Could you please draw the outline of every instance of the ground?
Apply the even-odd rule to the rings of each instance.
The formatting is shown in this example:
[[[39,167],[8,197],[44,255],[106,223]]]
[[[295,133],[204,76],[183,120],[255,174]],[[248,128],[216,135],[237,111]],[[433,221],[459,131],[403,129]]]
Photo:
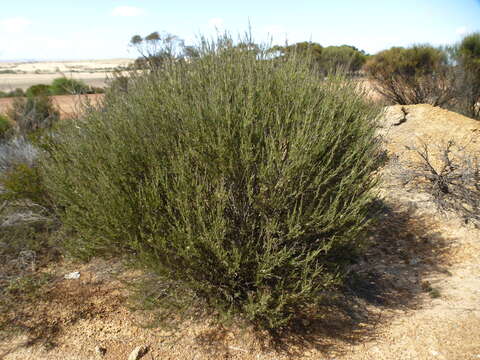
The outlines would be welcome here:
[[[82,105],[86,100],[90,101],[95,104],[103,97],[103,94],[90,94],[86,95],[65,95],[51,96],[52,101],[56,106],[60,112],[62,119],[68,118],[77,113],[82,106]],[[12,103],[16,98],[0,98],[0,114],[7,112],[9,107],[11,107]]]
[[[96,260],[84,265],[65,260],[50,271],[56,276],[43,302],[23,311],[16,320],[31,330],[24,335],[5,338],[0,344],[0,359],[96,359],[95,346],[106,348],[104,359],[126,359],[135,346],[148,345],[150,349],[145,359],[265,359],[391,360],[424,359],[461,360],[480,359],[480,231],[453,215],[439,213],[426,194],[399,186],[390,178],[388,164],[383,171],[384,181],[379,189],[382,199],[382,221],[370,238],[372,245],[366,255],[352,268],[343,305],[333,304],[325,309],[325,318],[320,321],[308,321],[296,332],[290,333],[278,343],[268,342],[266,336],[255,336],[250,329],[225,328],[209,324],[207,320],[200,322],[186,322],[180,328],[167,331],[145,328],[149,316],[126,308],[127,293],[121,278],[137,276],[131,272],[117,275],[118,263]],[[400,106],[387,107],[382,130],[389,157],[396,156],[402,161],[412,155],[405,147],[427,138],[437,143],[453,138],[477,152],[480,148],[477,142],[480,122],[428,105],[405,106],[408,115],[399,125],[403,113]],[[62,276],[72,271],[80,271],[80,279],[67,280]]]

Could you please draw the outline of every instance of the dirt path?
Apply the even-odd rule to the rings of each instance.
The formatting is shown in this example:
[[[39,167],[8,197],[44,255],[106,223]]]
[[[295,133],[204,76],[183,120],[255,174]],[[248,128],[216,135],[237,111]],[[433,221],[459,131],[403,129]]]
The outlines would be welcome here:
[[[147,344],[150,349],[145,359],[212,359],[275,360],[292,359],[359,360],[405,360],[410,359],[469,360],[480,359],[480,231],[466,225],[453,216],[447,218],[439,214],[425,195],[392,187],[387,178],[381,190],[384,196],[384,210],[381,225],[372,236],[372,248],[351,271],[355,274],[349,284],[348,305],[326,307],[325,320],[308,323],[305,329],[285,338],[280,347],[265,342],[265,337],[256,337],[247,329],[226,329],[213,326],[206,322],[184,323],[181,328],[170,331],[144,328],[138,324],[147,324],[141,313],[130,311],[124,306],[127,294],[121,282],[111,275],[117,266],[112,263],[96,261],[81,266],[65,262],[57,271],[58,280],[49,292],[49,300],[25,312],[25,323],[34,328],[33,337],[14,337],[0,344],[0,358],[9,359],[99,359],[94,347],[101,346],[106,349],[104,359],[127,359],[129,353],[137,346]],[[408,107],[407,121],[397,126],[393,125],[401,114],[400,106],[388,108],[384,129],[387,140],[387,148],[401,157],[407,156],[403,146],[426,135],[438,141],[455,135],[460,139],[470,138],[480,127],[480,123],[427,105]],[[82,276],[77,280],[64,280],[61,275],[78,269]],[[476,139],[469,140],[478,150]]]

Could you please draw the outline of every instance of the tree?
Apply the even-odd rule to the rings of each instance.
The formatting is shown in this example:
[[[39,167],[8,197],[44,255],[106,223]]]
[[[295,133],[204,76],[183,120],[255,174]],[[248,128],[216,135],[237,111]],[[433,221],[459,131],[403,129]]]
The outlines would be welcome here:
[[[356,47],[348,45],[343,45],[339,46],[331,46],[323,48],[320,59],[320,66],[326,73],[338,69],[342,69],[349,73],[354,73],[360,70],[366,61],[366,56],[363,51],[359,51]]]
[[[281,58],[295,54],[302,56],[307,56],[311,57],[312,65],[314,66],[325,75],[340,69],[349,73],[354,73],[361,69],[366,60],[365,52],[358,50],[356,47],[348,45],[323,47],[320,44],[311,42],[300,42],[295,44],[286,46],[273,46],[270,52],[275,53]]]
[[[141,56],[140,58],[136,60],[136,66],[140,68],[145,68],[156,69],[162,66],[164,62],[184,57],[184,41],[177,36],[169,33],[152,32],[152,33],[142,38],[140,35],[134,35],[130,41],[130,46],[135,48]]]

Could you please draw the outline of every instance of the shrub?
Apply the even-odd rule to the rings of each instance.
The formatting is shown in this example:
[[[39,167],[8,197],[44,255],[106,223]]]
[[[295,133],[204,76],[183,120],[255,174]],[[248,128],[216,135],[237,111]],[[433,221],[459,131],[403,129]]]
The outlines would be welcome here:
[[[11,91],[8,93],[7,94],[8,97],[21,97],[25,96],[25,92],[20,88],[16,88],[16,89]]]
[[[13,128],[11,123],[7,117],[0,114],[0,141],[3,140],[7,139],[12,133],[12,128]]]
[[[476,119],[480,119],[480,33],[474,33],[463,38],[461,42],[454,47],[454,57],[458,64],[458,81],[459,95],[456,104],[456,110],[466,115]]]
[[[0,200],[7,201],[28,200],[45,208],[51,208],[51,202],[44,186],[41,174],[37,165],[39,150],[23,138],[16,137],[10,140],[0,146],[0,181],[1,189]]]
[[[51,204],[43,183],[42,177],[37,167],[20,163],[15,165],[7,171],[1,175],[0,182],[3,188],[4,192],[1,194],[0,199],[9,201],[22,200],[29,200],[38,205],[48,208]]]
[[[49,85],[41,84],[36,84],[38,85],[33,85],[28,88],[25,93],[26,97],[30,97],[46,96],[50,95],[50,87]]]
[[[343,69],[351,74],[358,72],[365,63],[367,57],[366,57],[365,53],[352,46],[344,45],[340,46],[331,46],[323,48],[321,57],[320,66],[323,70],[325,74],[339,69]]]
[[[25,164],[31,167],[35,165],[38,157],[38,152],[37,148],[23,138],[21,137],[16,137],[6,142],[0,144],[0,173],[3,173],[9,170],[18,164]]]
[[[47,147],[48,156],[42,161],[45,180],[65,228],[78,234],[67,246],[72,254],[84,258],[92,256],[126,256],[155,274],[159,289],[157,296],[166,314],[193,299],[226,316],[240,315],[260,327],[271,329],[283,328],[299,312],[315,309],[325,292],[339,283],[345,266],[355,258],[365,243],[364,231],[368,225],[379,157],[375,134],[378,109],[359,96],[355,85],[340,77],[323,81],[310,71],[308,61],[293,57],[281,63],[266,60],[271,57],[263,50],[256,54],[233,45],[228,37],[214,44],[203,42],[195,62],[164,62],[162,71],[131,75],[128,92],[112,89],[107,94],[101,111],[90,111],[82,118],[59,130]]]
[[[401,180],[403,186],[409,185],[416,189],[421,189],[431,195],[439,210],[453,212],[464,220],[480,227],[480,157],[476,154],[468,151],[451,140],[444,144],[434,146],[424,142],[418,147],[408,147],[416,156],[417,160],[402,164],[396,169],[396,177]]]
[[[40,95],[36,96],[30,96],[26,98],[15,98],[10,109],[9,109],[8,114],[9,118],[15,122],[18,132],[23,135],[31,134],[50,127],[60,118],[60,114],[55,108],[50,98],[45,95]]]
[[[455,95],[454,77],[445,52],[439,49],[426,45],[416,45],[409,48],[394,47],[379,53],[369,59],[365,66],[366,71],[375,84],[377,91],[390,101],[396,104],[406,105],[411,104],[427,103],[437,106],[446,105]]]
[[[54,79],[50,87],[50,94],[55,95],[78,94],[85,94],[89,92],[89,87],[82,81],[64,77]]]
[[[18,97],[25,96],[25,95],[24,91],[20,88],[18,88],[14,90],[8,92],[0,91],[0,98],[13,97]]]

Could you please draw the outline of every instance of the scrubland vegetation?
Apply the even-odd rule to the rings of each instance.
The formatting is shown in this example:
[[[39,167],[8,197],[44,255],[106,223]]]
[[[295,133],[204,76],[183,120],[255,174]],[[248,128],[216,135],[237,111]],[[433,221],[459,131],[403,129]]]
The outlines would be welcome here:
[[[367,74],[374,83],[377,91],[392,103],[404,105],[426,103],[447,108],[476,119],[480,119],[480,33],[475,33],[465,37],[460,43],[443,48],[438,48],[428,45],[417,45],[407,48],[395,47],[381,52],[370,58],[365,65],[365,70]]]
[[[54,79],[50,85],[40,84],[30,86],[25,92],[21,89],[16,89],[9,92],[4,92],[0,91],[0,98],[11,97],[26,97],[42,95],[48,96],[57,95],[77,95],[86,94],[103,93],[105,89],[96,87],[89,86],[82,81],[60,76],[59,78]]]
[[[356,77],[367,74],[387,101],[402,105],[424,103],[450,108],[474,118],[480,119],[480,33],[467,36],[457,45],[443,49],[422,45],[387,50],[371,56],[351,46],[327,47],[307,42],[273,48],[256,44],[249,38],[236,42],[226,35],[214,41],[202,40],[198,46],[187,48],[179,38],[166,34],[153,33],[144,38],[135,35],[131,42],[143,55],[124,78],[120,71],[100,104],[86,107],[82,115],[62,123],[48,96],[53,94],[89,92],[83,84],[66,78],[57,79],[49,86],[33,86],[17,99],[7,117],[0,117],[0,173],[3,222],[0,226],[0,255],[8,264],[37,253],[52,259],[60,253],[85,261],[95,257],[120,259],[144,271],[150,280],[143,288],[165,324],[180,320],[185,316],[213,315],[220,319],[237,320],[274,332],[287,329],[305,314],[320,318],[325,301],[342,287],[346,270],[367,249],[369,233],[378,220],[378,170],[386,162],[377,130],[382,107],[372,101],[358,85]],[[428,185],[441,207],[477,222],[480,200],[478,158],[468,155],[453,159],[451,143],[444,151],[444,164],[439,172],[429,162],[428,149],[418,150],[423,165],[408,174],[409,180]],[[15,265],[0,276],[0,326],[7,326],[12,303],[36,293],[46,279],[14,270]]]
[[[233,46],[227,37],[215,43],[204,42],[198,49],[198,58],[189,62],[166,61],[148,76],[132,76],[127,94],[114,88],[106,97],[102,112],[93,111],[62,129],[46,146],[47,155],[42,165],[48,191],[53,194],[61,222],[77,236],[67,245],[72,253],[84,258],[95,256],[125,256],[158,276],[158,291],[165,294],[158,303],[178,309],[184,302],[203,303],[225,315],[239,315],[262,327],[273,329],[285,326],[298,311],[313,310],[326,290],[340,283],[343,265],[349,263],[364,246],[364,232],[372,217],[373,186],[376,182],[372,174],[378,167],[379,144],[374,137],[379,109],[355,94],[354,85],[339,77],[321,81],[302,58],[294,56],[283,62],[269,60],[266,50],[250,51],[242,46]]]

